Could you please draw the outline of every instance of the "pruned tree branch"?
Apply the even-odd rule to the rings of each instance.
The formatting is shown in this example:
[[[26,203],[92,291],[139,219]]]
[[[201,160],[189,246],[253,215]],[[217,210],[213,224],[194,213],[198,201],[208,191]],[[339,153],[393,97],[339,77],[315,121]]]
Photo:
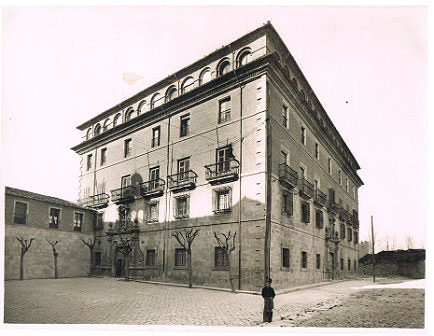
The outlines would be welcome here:
[[[82,238],[79,239],[87,246],[91,249],[93,248],[96,242],[96,240],[94,239],[90,239],[86,241]]]
[[[20,243],[22,247],[22,253],[25,254],[28,250],[30,247],[32,243],[35,238],[30,238],[30,241],[21,237],[16,237],[16,238]]]

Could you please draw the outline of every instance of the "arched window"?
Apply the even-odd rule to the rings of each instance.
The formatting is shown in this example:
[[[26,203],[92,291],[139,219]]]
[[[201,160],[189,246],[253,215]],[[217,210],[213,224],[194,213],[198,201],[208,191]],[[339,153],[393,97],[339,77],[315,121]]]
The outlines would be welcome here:
[[[141,114],[143,114],[146,110],[146,101],[144,100],[139,104],[138,111],[138,115]]]
[[[94,135],[96,136],[100,134],[101,132],[101,125],[99,123],[95,126],[94,131]]]
[[[128,109],[125,115],[125,120],[126,122],[132,119],[133,117],[134,111],[131,107],[129,110]]]
[[[119,113],[117,114],[116,114],[113,120],[113,127],[115,127],[119,124],[121,116],[121,114]]]
[[[175,86],[171,86],[166,92],[166,94],[165,101],[168,102],[175,98],[176,97],[176,93],[177,91]]]
[[[160,98],[160,94],[158,93],[154,94],[154,95],[151,100],[151,109],[153,109],[161,105],[162,101]]]
[[[87,131],[86,136],[86,140],[89,140],[92,136],[92,130],[90,127]]]
[[[191,77],[187,77],[182,84],[181,88],[181,92],[184,93],[191,91],[194,87],[194,79]]]
[[[110,119],[108,118],[104,121],[103,128],[103,132],[106,132],[108,129],[110,123]]]
[[[249,48],[242,50],[239,54],[237,60],[238,67],[242,66],[246,64],[251,61],[252,55],[250,48]]]
[[[211,72],[209,68],[205,68],[201,73],[199,79],[200,85],[204,84],[210,81],[211,79]]]
[[[222,61],[221,61],[217,68],[217,72],[219,78],[220,77],[224,75],[230,71],[230,62],[226,59]]]

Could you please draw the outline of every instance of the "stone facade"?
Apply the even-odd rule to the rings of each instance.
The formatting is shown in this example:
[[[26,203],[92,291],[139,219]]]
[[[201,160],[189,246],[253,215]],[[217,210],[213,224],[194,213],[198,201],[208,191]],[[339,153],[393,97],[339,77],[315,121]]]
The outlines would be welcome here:
[[[93,239],[93,227],[95,211],[87,208],[83,208],[70,202],[34,193],[12,188],[6,187],[5,200],[5,257],[4,272],[5,280],[19,279],[20,273],[20,261],[21,245],[17,238],[34,239],[29,249],[24,256],[24,279],[41,278],[54,278],[54,260],[52,248],[48,241],[59,241],[55,247],[58,254],[58,277],[75,277],[88,275],[90,267],[90,256],[89,249],[79,238],[86,240]],[[60,217],[57,228],[49,228],[49,207],[60,209]],[[27,204],[27,214],[24,221],[18,220],[15,214],[17,203]],[[80,231],[74,231],[74,213],[83,214],[83,220]]]
[[[175,255],[180,246],[171,234],[188,228],[201,229],[192,248],[193,284],[228,287],[227,266],[219,251],[213,232],[237,234],[230,262],[237,289],[260,290],[266,276],[272,276],[274,287],[278,289],[335,278],[357,269],[358,188],[363,184],[357,174],[359,166],[325,112],[288,50],[271,24],[266,24],[84,123],[77,128],[83,132],[83,142],[72,148],[81,156],[81,204],[98,209],[104,220],[104,226],[97,233],[99,241],[96,272],[122,276],[125,262],[118,248],[122,237],[135,241],[130,268],[133,276],[160,281],[187,282],[186,264]],[[291,168],[298,174],[295,185],[288,185],[281,168]],[[303,221],[302,206],[309,205],[310,220]],[[308,195],[301,185],[315,184],[314,194]],[[283,205],[289,194],[292,198],[291,213]],[[318,211],[322,213],[323,221],[321,225],[315,221]],[[325,200],[317,202],[316,194],[321,189]],[[282,150],[288,155],[282,163]],[[337,235],[342,225],[344,232]],[[282,110],[288,111],[283,119]]]

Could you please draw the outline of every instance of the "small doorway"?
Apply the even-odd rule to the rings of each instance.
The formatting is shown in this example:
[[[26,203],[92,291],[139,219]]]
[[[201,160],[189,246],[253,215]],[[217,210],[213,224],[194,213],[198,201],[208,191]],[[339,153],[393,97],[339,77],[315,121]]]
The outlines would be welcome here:
[[[122,258],[118,258],[116,262],[115,275],[115,277],[122,277],[124,272],[123,271],[123,260]]]
[[[328,268],[329,278],[333,280],[334,279],[335,267],[335,263],[334,254],[333,252],[329,252],[328,265],[327,270]]]

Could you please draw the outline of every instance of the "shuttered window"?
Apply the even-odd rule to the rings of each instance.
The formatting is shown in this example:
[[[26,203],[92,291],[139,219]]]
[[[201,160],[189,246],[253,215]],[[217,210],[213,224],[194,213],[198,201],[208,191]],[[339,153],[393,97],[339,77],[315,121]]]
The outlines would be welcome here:
[[[27,203],[17,201],[15,202],[14,217],[14,223],[19,224],[27,224]]]

